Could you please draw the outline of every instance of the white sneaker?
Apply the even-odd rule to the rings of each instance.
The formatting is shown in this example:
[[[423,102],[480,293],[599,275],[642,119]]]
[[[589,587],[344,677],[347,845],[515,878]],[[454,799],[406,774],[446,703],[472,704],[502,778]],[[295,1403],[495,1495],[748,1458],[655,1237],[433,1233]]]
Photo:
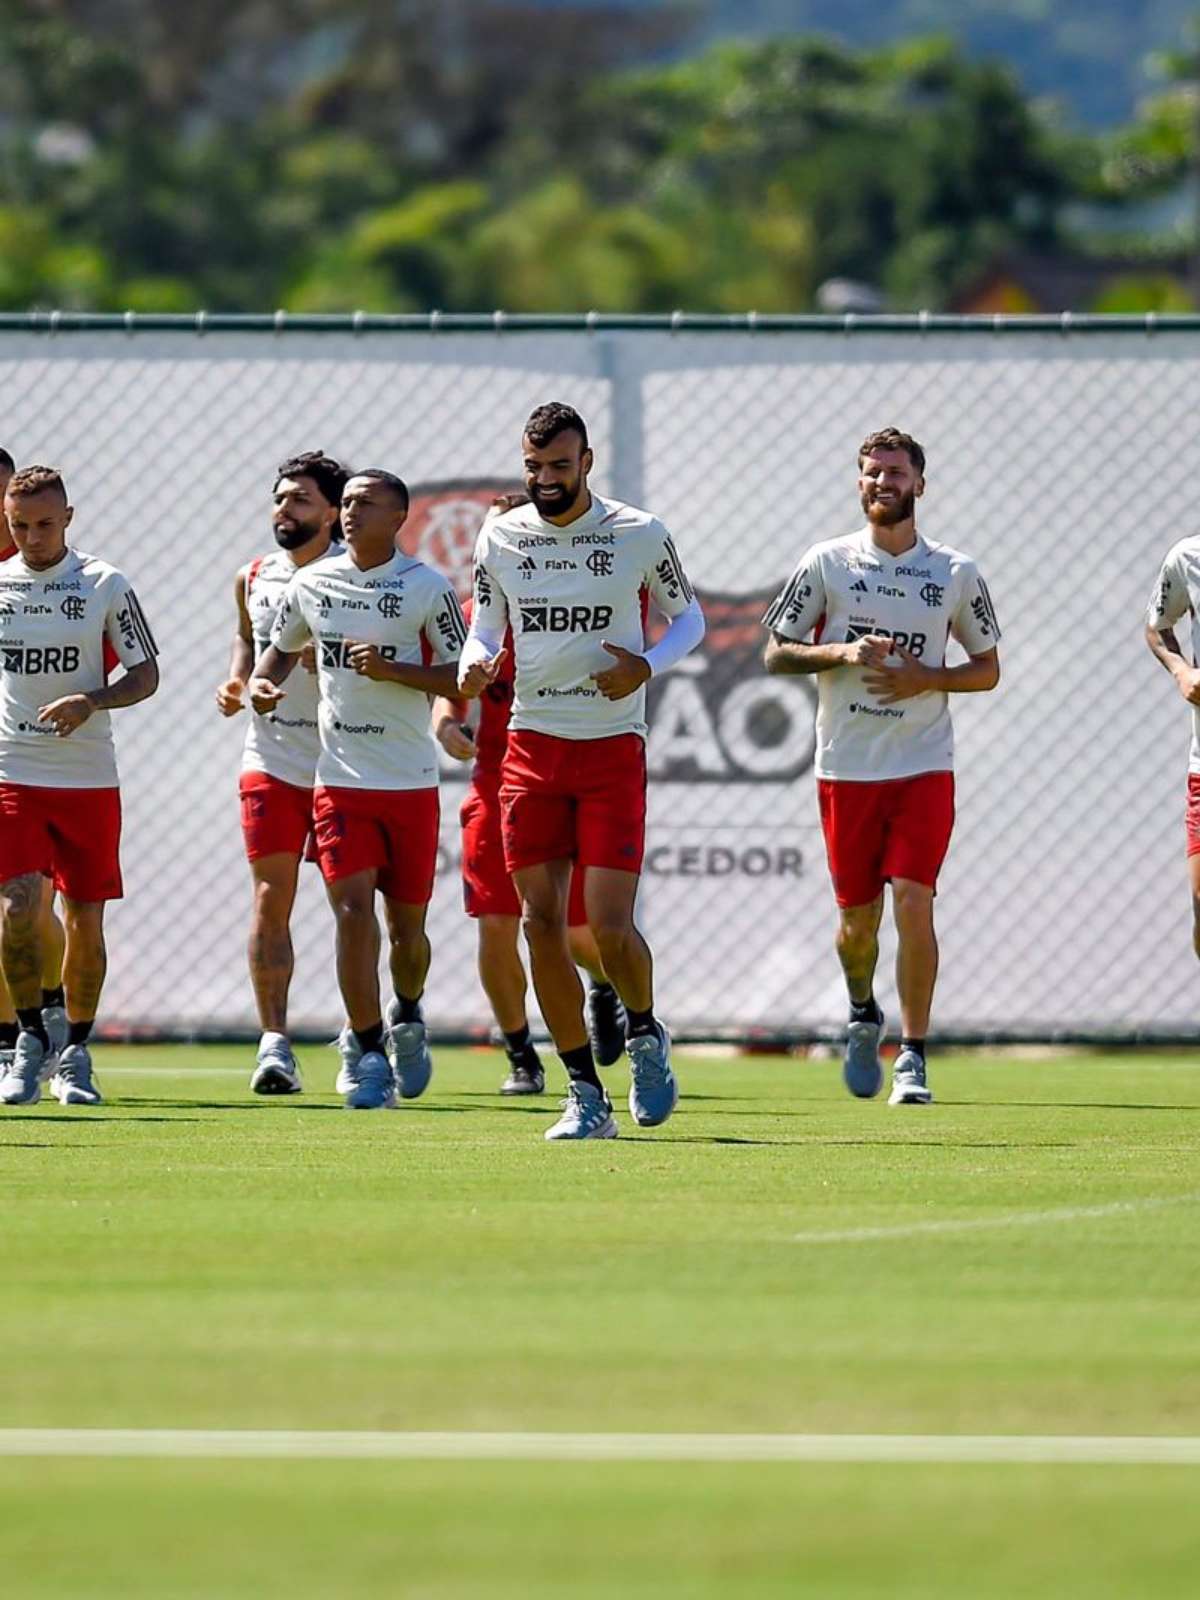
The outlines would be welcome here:
[[[901,1050],[893,1063],[893,1085],[888,1102],[889,1106],[912,1105],[924,1105],[932,1102],[933,1096],[926,1079],[926,1065],[922,1057],[912,1050]]]
[[[101,1103],[102,1097],[99,1087],[95,1081],[90,1053],[86,1044],[69,1045],[62,1053],[50,1082],[51,1091],[62,1105],[96,1105]]]
[[[7,1072],[0,1084],[0,1105],[32,1105],[40,1101],[44,1069],[52,1070],[56,1063],[55,1055],[45,1048],[35,1034],[23,1029],[19,1034]]]
[[[555,1141],[617,1138],[618,1128],[608,1096],[587,1082],[571,1082],[563,1106],[563,1113],[558,1122],[545,1131],[544,1138],[548,1141]]]
[[[397,1102],[396,1085],[390,1063],[381,1052],[371,1051],[354,1059],[344,1058],[338,1081],[340,1085],[344,1082],[347,1086],[343,1093],[347,1109],[393,1109]]]
[[[262,1036],[258,1050],[256,1067],[250,1081],[250,1088],[254,1093],[265,1096],[276,1096],[300,1093],[303,1087],[298,1064],[286,1036],[277,1032],[266,1032]]]
[[[42,1022],[49,1039],[52,1054],[56,1056],[66,1049],[69,1043],[69,1022],[65,1008],[61,1006],[47,1006],[42,1009]]]

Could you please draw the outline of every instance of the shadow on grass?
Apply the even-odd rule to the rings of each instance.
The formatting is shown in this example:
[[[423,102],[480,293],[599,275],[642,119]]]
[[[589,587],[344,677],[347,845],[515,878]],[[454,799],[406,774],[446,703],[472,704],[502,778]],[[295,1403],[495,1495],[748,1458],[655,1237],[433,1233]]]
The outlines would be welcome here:
[[[42,1122],[55,1124],[60,1128],[84,1126],[97,1123],[129,1123],[133,1122],[162,1123],[198,1122],[204,1120],[198,1117],[184,1116],[169,1117],[153,1115],[147,1116],[136,1113],[121,1114],[99,1113],[93,1110],[84,1108],[74,1116],[68,1109],[58,1113],[24,1113],[21,1117],[21,1122]],[[195,1107],[195,1102],[184,1102],[185,1106],[190,1109]],[[0,1140],[0,1146],[6,1141]]]

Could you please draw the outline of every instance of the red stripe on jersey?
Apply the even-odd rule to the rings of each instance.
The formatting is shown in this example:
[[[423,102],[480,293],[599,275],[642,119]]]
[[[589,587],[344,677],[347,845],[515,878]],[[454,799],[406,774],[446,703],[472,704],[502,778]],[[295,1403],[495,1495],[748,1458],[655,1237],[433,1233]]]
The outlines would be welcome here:
[[[245,591],[247,601],[253,583],[263,565],[266,558],[262,555],[253,559],[247,570]]]
[[[813,644],[820,644],[823,632],[827,619],[826,615],[823,613],[819,618],[813,629]]]

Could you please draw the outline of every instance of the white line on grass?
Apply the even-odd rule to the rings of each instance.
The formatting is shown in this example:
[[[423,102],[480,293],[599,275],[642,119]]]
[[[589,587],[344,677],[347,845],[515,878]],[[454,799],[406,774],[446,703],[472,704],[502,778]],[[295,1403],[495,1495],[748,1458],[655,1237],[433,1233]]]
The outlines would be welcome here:
[[[1137,1436],[992,1436],[914,1435],[542,1433],[84,1429],[0,1429],[0,1456],[207,1459],[355,1459],[594,1462],[708,1462],[985,1463],[1104,1465],[1200,1465],[1200,1437]]]
[[[1033,1227],[1140,1213],[1176,1205],[1194,1204],[1200,1200],[1200,1194],[1186,1194],[1179,1196],[1141,1199],[1086,1206],[1051,1208],[1039,1210],[1006,1212],[984,1217],[957,1219],[950,1218],[921,1220],[891,1225],[867,1226],[848,1229],[806,1231],[791,1235],[791,1242],[816,1245],[899,1239],[929,1235],[933,1236],[1017,1227]]]

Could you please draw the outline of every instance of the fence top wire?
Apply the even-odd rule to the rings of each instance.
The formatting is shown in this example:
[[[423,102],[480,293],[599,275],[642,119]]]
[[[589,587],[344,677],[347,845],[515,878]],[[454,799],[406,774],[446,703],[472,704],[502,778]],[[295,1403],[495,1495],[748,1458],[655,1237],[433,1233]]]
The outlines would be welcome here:
[[[0,333],[42,334],[172,332],[199,336],[209,332],[296,333],[485,334],[639,332],[732,334],[815,333],[923,335],[964,333],[1083,335],[1101,333],[1200,332],[1200,314],[1102,314],[956,315],[927,313],[858,315],[706,314],[679,311],[662,315],[613,314],[592,312],[567,314],[461,313],[382,314],[357,312],[343,314],[243,313],[97,313],[63,310],[0,313]]]

